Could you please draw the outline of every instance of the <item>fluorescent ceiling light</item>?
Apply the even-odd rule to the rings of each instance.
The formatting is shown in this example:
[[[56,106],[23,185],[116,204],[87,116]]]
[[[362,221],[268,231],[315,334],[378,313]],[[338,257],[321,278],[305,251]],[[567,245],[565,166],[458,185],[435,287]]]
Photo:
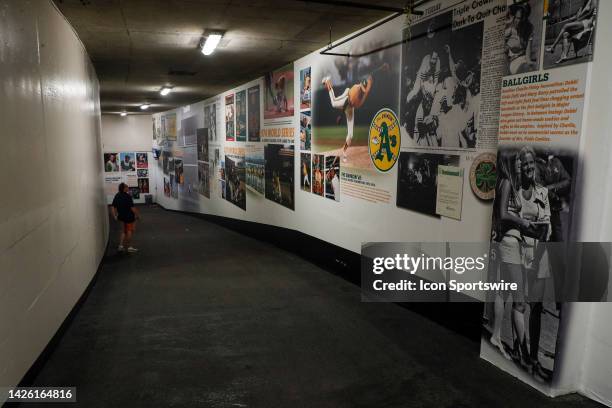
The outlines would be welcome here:
[[[149,103],[145,103],[141,105],[140,104],[140,109],[143,110],[147,110],[150,106],[150,104]]]
[[[206,39],[203,46],[202,47],[202,53],[207,56],[212,54],[218,45],[222,37],[222,34],[215,33],[213,34],[209,34]]]
[[[172,90],[172,88],[168,86],[165,86],[161,88],[160,93],[163,96],[165,96],[169,94]]]
[[[120,116],[124,117],[127,116],[127,112],[124,111],[120,113]]]

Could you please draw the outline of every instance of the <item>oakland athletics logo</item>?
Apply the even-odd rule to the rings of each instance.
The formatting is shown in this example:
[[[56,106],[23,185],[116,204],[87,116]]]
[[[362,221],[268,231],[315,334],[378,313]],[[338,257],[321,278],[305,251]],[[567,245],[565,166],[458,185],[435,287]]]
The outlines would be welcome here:
[[[390,109],[384,108],[379,111],[373,119],[369,131],[369,154],[373,164],[379,171],[386,172],[393,168],[399,157],[401,144],[401,136],[399,122],[394,112]]]

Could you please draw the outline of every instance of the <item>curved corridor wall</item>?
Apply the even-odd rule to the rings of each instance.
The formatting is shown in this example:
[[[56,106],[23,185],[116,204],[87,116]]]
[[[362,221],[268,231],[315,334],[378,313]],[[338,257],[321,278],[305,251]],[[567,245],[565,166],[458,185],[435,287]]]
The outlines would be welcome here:
[[[152,115],[153,144],[160,152],[156,182],[157,202],[170,209],[203,213],[290,228],[358,253],[363,242],[490,242],[497,166],[503,161],[508,178],[517,177],[517,154],[526,147],[542,171],[565,187],[554,190],[559,242],[588,241],[587,226],[597,218],[580,199],[581,188],[605,185],[605,174],[581,184],[586,138],[596,131],[584,120],[591,92],[589,81],[595,53],[595,19],[611,5],[596,1],[578,2],[530,0],[430,1],[423,7],[424,17],[414,16],[409,27],[400,17],[332,50],[348,56],[312,54],[215,97],[171,111]],[[561,314],[551,303],[537,354],[546,370],[544,381],[506,359],[490,342],[493,311],[486,311],[481,356],[547,394],[556,395],[582,389],[583,373],[573,362],[584,358],[585,350],[573,334],[586,330],[578,314]],[[591,6],[580,32],[571,34],[562,22],[579,12],[583,3]],[[504,342],[513,345],[510,324],[506,322]],[[516,25],[521,13],[527,21]]]
[[[0,207],[0,386],[14,386],[19,382],[56,332],[95,274],[107,242],[108,222],[103,191],[100,137],[100,115],[98,81],[85,49],[73,30],[51,1],[45,0],[0,1],[0,118],[3,149]]]

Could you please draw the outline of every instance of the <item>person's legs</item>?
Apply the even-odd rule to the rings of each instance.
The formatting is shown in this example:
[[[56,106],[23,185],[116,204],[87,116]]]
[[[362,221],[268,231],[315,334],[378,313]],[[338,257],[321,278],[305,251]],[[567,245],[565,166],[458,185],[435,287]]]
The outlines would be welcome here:
[[[124,248],[125,234],[123,226],[122,227],[119,240],[119,244],[118,248],[121,252]]]
[[[330,97],[330,101],[333,108],[338,109],[344,109],[345,104],[348,98],[349,88],[346,88],[344,92],[340,96],[336,96],[330,79],[326,77],[323,81],[328,92]]]
[[[561,30],[555,40],[551,46],[547,48],[547,52],[553,52],[557,45],[565,36],[566,39],[569,35],[571,30],[580,30],[584,28],[582,21],[577,21],[575,22],[567,23]]]
[[[135,252],[138,250],[133,247],[132,247],[131,243],[135,228],[135,223],[131,222],[133,223],[126,224],[126,230],[124,244],[128,252]]]
[[[529,355],[531,362],[537,365],[539,360],[538,357],[540,337],[541,335],[541,324],[543,308],[543,302],[546,283],[546,279],[537,277],[539,271],[530,271],[529,275],[534,277],[530,280],[529,299],[530,308],[529,323],[529,335],[530,351]]]

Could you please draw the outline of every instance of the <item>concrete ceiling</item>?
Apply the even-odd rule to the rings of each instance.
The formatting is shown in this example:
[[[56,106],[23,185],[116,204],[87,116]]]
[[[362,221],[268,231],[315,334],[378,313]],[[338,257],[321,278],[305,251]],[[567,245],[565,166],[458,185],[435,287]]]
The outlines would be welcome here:
[[[74,28],[85,45],[97,72],[101,87],[101,104],[103,112],[140,112],[139,105],[146,101],[152,104],[150,112],[163,111],[210,97],[262,75],[328,44],[330,24],[334,40],[360,29],[390,14],[389,12],[291,0],[53,0]],[[212,56],[205,57],[198,50],[199,41],[206,29],[225,30],[225,34],[220,46]],[[405,0],[374,1],[370,0],[368,4],[403,7]],[[158,93],[162,85],[174,86],[171,95],[163,97]],[[368,0],[356,0],[363,3]]]

